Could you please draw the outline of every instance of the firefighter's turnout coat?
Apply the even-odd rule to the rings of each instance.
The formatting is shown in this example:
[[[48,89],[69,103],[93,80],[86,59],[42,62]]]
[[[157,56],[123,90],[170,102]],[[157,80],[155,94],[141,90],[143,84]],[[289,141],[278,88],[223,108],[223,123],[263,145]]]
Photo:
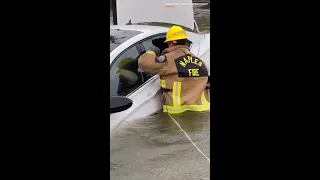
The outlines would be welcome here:
[[[208,80],[208,69],[206,64],[200,59],[192,54],[187,46],[178,45],[173,47],[165,49],[163,52],[163,56],[165,56],[165,60],[162,63],[153,51],[148,51],[139,58],[138,63],[140,69],[146,72],[151,72],[160,76],[160,84],[163,91],[164,100],[163,111],[172,114],[178,114],[187,111],[205,111],[210,110],[210,104],[209,89],[206,88]]]

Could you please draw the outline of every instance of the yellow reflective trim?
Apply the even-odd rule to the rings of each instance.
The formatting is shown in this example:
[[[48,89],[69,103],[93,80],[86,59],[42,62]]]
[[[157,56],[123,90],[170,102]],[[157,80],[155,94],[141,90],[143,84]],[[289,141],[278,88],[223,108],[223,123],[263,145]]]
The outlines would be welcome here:
[[[178,83],[177,92],[177,106],[181,106],[181,82],[176,82]]]
[[[172,96],[173,102],[173,106],[180,106],[181,104],[180,98],[181,90],[181,82],[178,82],[174,81],[173,86],[173,90],[172,94],[173,98]]]
[[[177,101],[175,100],[177,100],[176,96],[177,92],[176,94],[177,89],[175,88],[177,88],[176,83],[174,80],[172,94],[173,106],[176,106],[177,105]]]
[[[204,90],[201,96],[201,103],[203,104],[207,104],[208,102],[206,98],[204,93],[206,92]]]
[[[203,105],[191,105],[175,106],[177,107],[165,105],[163,107],[163,112],[167,112],[171,114],[177,114],[187,111],[195,111],[199,112],[206,111],[210,110],[210,103]]]
[[[156,55],[154,51],[148,51],[145,53],[150,54]]]
[[[204,108],[210,107],[210,103],[203,105],[191,105],[175,106],[163,105],[163,107],[167,107],[165,108],[173,110],[188,109],[192,109],[196,110]]]
[[[160,80],[160,85],[162,88],[166,88],[166,81],[161,79]]]

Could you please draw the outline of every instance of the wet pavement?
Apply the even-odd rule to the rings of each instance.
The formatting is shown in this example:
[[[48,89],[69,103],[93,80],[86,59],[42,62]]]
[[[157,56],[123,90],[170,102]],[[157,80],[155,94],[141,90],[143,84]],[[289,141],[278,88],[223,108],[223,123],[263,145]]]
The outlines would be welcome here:
[[[200,179],[210,179],[210,163],[196,148],[188,139],[187,137],[167,114],[160,113],[144,119],[137,120],[132,122],[125,122],[117,129],[112,133],[110,141],[110,178],[113,180],[136,180],[151,179],[160,180],[173,179],[177,180]],[[200,150],[210,159],[210,119],[209,121],[210,112],[197,113],[191,112],[186,112],[180,115],[173,115],[173,117],[180,125]]]
[[[210,7],[204,6],[194,6],[194,16],[200,31],[210,30]]]
[[[194,16],[198,26],[200,30],[200,31],[209,30],[210,30],[210,7],[208,6],[198,5],[200,6],[194,6]],[[110,9],[110,24],[113,24],[112,12]],[[151,23],[156,25],[158,25],[155,23]],[[157,23],[160,24],[161,26],[161,23]],[[169,25],[168,27],[170,27]]]

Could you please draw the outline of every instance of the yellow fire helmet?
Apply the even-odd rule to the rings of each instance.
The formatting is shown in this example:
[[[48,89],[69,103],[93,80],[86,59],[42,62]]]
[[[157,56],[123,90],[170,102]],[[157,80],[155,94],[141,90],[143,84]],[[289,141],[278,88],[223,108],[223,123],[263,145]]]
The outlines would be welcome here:
[[[126,58],[124,59],[119,63],[118,67],[119,69],[126,65],[128,63],[132,61],[134,59],[130,58]]]
[[[166,39],[165,43],[169,42],[170,41],[174,41],[172,42],[176,43],[176,40],[187,39],[187,36],[185,31],[179,26],[175,26],[177,25],[170,27],[166,35]]]

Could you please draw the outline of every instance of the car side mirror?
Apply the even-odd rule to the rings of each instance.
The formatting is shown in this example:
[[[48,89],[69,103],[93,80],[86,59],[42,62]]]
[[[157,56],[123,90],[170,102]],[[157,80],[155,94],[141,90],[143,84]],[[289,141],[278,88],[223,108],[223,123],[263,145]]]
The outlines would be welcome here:
[[[116,96],[114,97],[110,97],[110,114],[113,113],[115,113],[123,111],[128,109],[132,106],[133,102],[132,100],[126,97],[120,96]]]

